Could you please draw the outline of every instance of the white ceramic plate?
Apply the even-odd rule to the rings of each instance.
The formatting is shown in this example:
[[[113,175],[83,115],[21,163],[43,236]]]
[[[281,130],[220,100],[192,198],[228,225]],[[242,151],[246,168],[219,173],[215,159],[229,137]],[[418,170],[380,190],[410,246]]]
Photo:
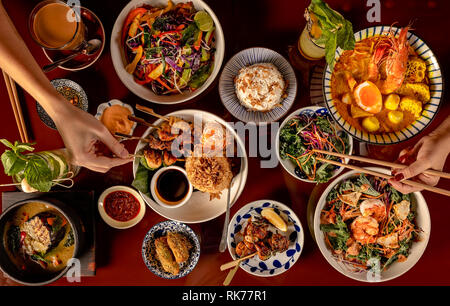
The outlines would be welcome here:
[[[141,194],[146,203],[156,212],[166,218],[185,223],[201,223],[216,218],[226,211],[227,190],[222,191],[222,195],[220,199],[216,199],[210,200],[209,194],[198,191],[194,191],[189,201],[181,207],[175,208],[166,208],[156,203],[153,199],[142,193]],[[240,171],[234,178],[233,186],[231,188],[231,206],[235,203],[243,191],[247,179],[248,169],[248,161],[244,143],[227,122],[215,115],[204,111],[187,109],[174,112],[165,116],[176,116],[189,121],[193,122],[195,116],[201,116],[204,121],[215,121],[223,125],[235,139],[240,151],[242,152],[241,163],[241,167]],[[136,148],[135,155],[148,144],[140,141]],[[136,175],[139,159],[135,159],[133,163],[133,174]],[[146,137],[155,130],[149,127],[141,137]],[[155,121],[155,125],[162,124],[162,119]]]
[[[405,273],[409,270],[417,263],[424,252],[428,243],[431,229],[431,221],[429,212],[426,201],[420,192],[414,192],[413,196],[412,205],[415,205],[417,213],[416,218],[416,225],[424,231],[420,235],[420,241],[413,243],[410,249],[410,254],[405,262],[395,262],[379,275],[379,277],[372,272],[368,271],[355,271],[352,266],[338,261],[333,257],[331,252],[326,246],[323,233],[320,229],[320,214],[326,203],[326,198],[330,191],[340,182],[344,180],[357,175],[358,171],[354,170],[346,173],[337,178],[329,185],[320,198],[316,207],[314,218],[314,233],[316,241],[322,254],[328,262],[338,271],[346,276],[359,281],[366,282],[381,282],[391,280]],[[365,169],[368,169],[382,173],[390,174],[389,170],[383,168],[371,167]]]
[[[167,7],[167,0],[132,0],[125,6],[117,18],[114,25],[111,36],[111,41],[110,45],[112,62],[116,72],[124,85],[132,92],[141,98],[148,101],[160,104],[175,104],[187,101],[199,95],[211,85],[219,73],[224,57],[225,44],[224,35],[219,20],[209,6],[201,0],[191,0],[194,6],[197,11],[202,10],[206,11],[213,19],[215,26],[215,46],[216,50],[214,56],[214,68],[211,74],[205,83],[199,88],[193,92],[173,95],[157,95],[150,89],[135,82],[132,75],[126,72],[125,67],[127,65],[125,57],[124,51],[121,45],[121,37],[122,27],[129,12],[133,9],[146,4],[156,7]],[[182,2],[189,2],[184,0],[172,0],[174,4]]]
[[[279,202],[271,200],[259,200],[248,204],[243,207],[234,215],[229,224],[228,229],[227,243],[229,252],[233,259],[237,259],[235,249],[238,243],[243,240],[243,235],[237,233],[242,233],[246,227],[248,218],[257,216],[261,217],[261,211],[265,208],[272,208],[284,219],[288,226],[287,233],[282,232],[270,224],[269,230],[273,232],[277,231],[284,236],[288,237],[290,242],[288,250],[281,253],[277,253],[265,261],[260,260],[257,255],[240,263],[240,267],[248,273],[258,276],[266,277],[278,275],[285,272],[293,266],[300,256],[304,246],[304,235],[302,226],[300,221],[294,212],[287,206]]]
[[[312,183],[318,183],[315,181],[303,178],[296,174],[295,170],[297,166],[294,162],[289,159],[282,159],[280,155],[280,143],[279,139],[280,135],[280,131],[287,123],[290,120],[296,116],[303,114],[310,116],[316,116],[314,115],[325,116],[329,116],[329,112],[326,107],[314,106],[307,107],[301,108],[295,111],[286,118],[281,124],[276,136],[276,151],[277,157],[281,164],[284,169],[290,174],[294,177],[302,181]],[[353,139],[348,133],[347,135],[349,138],[349,149],[348,154],[351,155],[353,150]],[[340,167],[336,169],[335,168],[333,176],[329,179],[331,180],[342,172],[344,168]],[[335,125],[338,132],[343,130],[337,125]],[[348,158],[344,159],[345,163],[349,162]],[[330,115],[330,121],[334,122],[333,120]]]

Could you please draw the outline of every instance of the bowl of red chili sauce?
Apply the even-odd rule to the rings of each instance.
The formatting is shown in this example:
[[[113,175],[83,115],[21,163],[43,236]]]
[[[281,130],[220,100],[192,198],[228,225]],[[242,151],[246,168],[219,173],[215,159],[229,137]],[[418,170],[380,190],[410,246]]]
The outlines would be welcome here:
[[[123,186],[114,186],[105,190],[100,196],[98,202],[98,208],[100,215],[105,222],[112,227],[122,229],[130,228],[140,222],[145,214],[145,204],[142,198],[137,191],[129,187]]]

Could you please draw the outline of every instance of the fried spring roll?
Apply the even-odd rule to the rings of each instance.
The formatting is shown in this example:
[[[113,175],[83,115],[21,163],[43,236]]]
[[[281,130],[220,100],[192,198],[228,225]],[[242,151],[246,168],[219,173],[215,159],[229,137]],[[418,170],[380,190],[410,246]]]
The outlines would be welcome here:
[[[188,260],[189,256],[189,251],[192,247],[192,246],[188,239],[183,235],[179,233],[175,233],[169,232],[167,234],[167,242],[175,257],[176,262],[178,263],[182,263]]]
[[[180,270],[179,266],[174,259],[174,257],[170,248],[167,242],[167,237],[164,236],[159,238],[155,239],[155,246],[157,259],[159,260],[164,270],[174,275],[175,275],[179,274]]]

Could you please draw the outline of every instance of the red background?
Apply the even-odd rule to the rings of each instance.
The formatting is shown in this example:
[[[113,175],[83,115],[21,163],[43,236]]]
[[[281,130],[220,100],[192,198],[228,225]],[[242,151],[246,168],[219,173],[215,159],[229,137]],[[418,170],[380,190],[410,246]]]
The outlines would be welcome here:
[[[97,216],[97,275],[93,277],[84,277],[79,285],[221,285],[227,274],[219,270],[220,265],[231,260],[229,252],[219,253],[218,247],[224,216],[208,222],[191,226],[202,239],[202,251],[198,266],[187,276],[178,280],[164,280],[152,274],[143,263],[141,256],[141,245],[146,232],[155,224],[165,219],[148,208],[144,219],[136,226],[127,230],[116,230],[109,227]],[[290,270],[276,277],[262,278],[250,275],[242,270],[238,271],[233,280],[232,285],[362,285],[338,273],[325,261],[308,230],[306,219],[307,204],[315,185],[300,182],[289,175],[281,166],[271,169],[260,169],[260,158],[249,158],[249,170],[247,184],[242,195],[231,209],[232,216],[240,207],[250,202],[261,199],[271,199],[280,201],[291,207],[301,219],[305,232],[305,244],[301,257]],[[247,47],[262,46],[273,49],[288,58],[290,46],[295,44],[304,25],[303,12],[310,1],[266,0],[208,0],[208,4],[213,9],[220,21],[225,34],[226,48],[224,64],[233,54]],[[413,21],[414,32],[426,41],[439,59],[444,75],[448,77],[450,43],[445,32],[450,28],[449,10],[450,2],[433,0],[381,1],[381,23],[369,23],[366,19],[368,8],[363,0],[344,1],[329,0],[330,6],[339,11],[352,22],[355,32],[366,27],[381,24],[389,25],[397,21],[399,25],[406,25]],[[146,103],[127,90],[115,73],[110,56],[109,38],[115,19],[128,1],[82,1],[81,4],[92,10],[101,19],[106,31],[106,44],[102,56],[93,66],[78,72],[70,72],[58,69],[48,73],[48,78],[69,78],[80,84],[86,91],[89,101],[89,112],[95,114],[98,104],[114,98],[130,104]],[[397,279],[382,284],[391,285],[449,285],[450,259],[450,237],[448,228],[447,203],[449,199],[429,192],[423,192],[431,213],[432,225],[432,234],[426,251],[415,267]],[[37,114],[34,100],[24,92],[21,99],[30,134],[37,143],[36,151],[60,148],[63,143],[58,133],[46,127],[40,120]],[[32,40],[27,27],[28,16],[37,1],[14,0],[4,0],[3,4],[40,66],[49,63],[39,46]],[[77,179],[76,189],[101,191],[110,186],[120,184],[130,185],[132,178],[131,164],[110,170],[105,176],[83,169]],[[229,121],[236,121],[224,108],[220,100],[216,81],[206,92],[193,101],[174,106],[164,106],[148,103],[157,112],[165,114],[178,109],[192,108],[210,111]],[[0,100],[3,106],[0,115],[0,137],[16,141],[19,137],[5,84],[0,80]],[[387,147],[371,147],[374,156],[382,152],[385,158],[393,160],[400,149],[417,141],[432,130],[449,115],[450,109],[444,95],[441,109],[432,123],[421,135],[399,145]],[[299,85],[297,98],[291,111],[310,104],[309,91],[302,73],[297,71]],[[439,187],[450,189],[450,182],[441,180]],[[7,183],[11,180],[0,172],[0,183]],[[69,285],[65,279],[61,279],[52,285]],[[0,284],[14,284],[0,276]],[[136,142],[129,142],[128,149],[133,152]],[[138,136],[145,128],[140,127],[135,131]],[[2,188],[1,191],[13,191],[15,188]],[[449,162],[444,170],[449,171]]]

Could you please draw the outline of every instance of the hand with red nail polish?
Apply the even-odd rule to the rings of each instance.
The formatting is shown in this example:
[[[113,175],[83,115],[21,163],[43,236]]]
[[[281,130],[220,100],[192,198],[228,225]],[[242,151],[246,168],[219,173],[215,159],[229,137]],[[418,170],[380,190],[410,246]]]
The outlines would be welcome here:
[[[419,140],[414,147],[402,150],[399,155],[398,162],[409,165],[407,168],[401,169],[393,169],[391,174],[395,177],[389,180],[389,182],[395,189],[405,194],[421,190],[418,188],[402,183],[403,180],[412,180],[432,186],[438,185],[439,177],[428,175],[423,173],[426,169],[442,170],[445,164],[448,155],[450,151],[450,115],[436,130]]]

